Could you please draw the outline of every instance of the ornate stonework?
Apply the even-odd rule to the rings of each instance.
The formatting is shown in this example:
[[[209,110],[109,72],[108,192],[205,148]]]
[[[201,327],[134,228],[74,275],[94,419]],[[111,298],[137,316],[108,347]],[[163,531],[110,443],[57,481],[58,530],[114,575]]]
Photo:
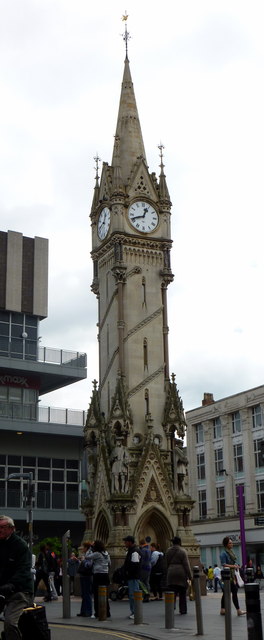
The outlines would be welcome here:
[[[92,286],[98,300],[99,386],[95,381],[84,433],[84,464],[85,476],[82,487],[83,507],[87,522],[86,537],[100,537],[106,542],[112,558],[117,561],[124,554],[122,539],[127,534],[133,534],[137,538],[148,535],[163,548],[169,546],[172,536],[179,532],[185,545],[197,554],[197,547],[191,531],[189,514],[194,502],[187,493],[186,480],[188,462],[183,447],[185,420],[182,403],[175,381],[175,376],[170,377],[169,366],[167,303],[167,287],[173,280],[170,262],[171,239],[170,232],[171,204],[164,174],[162,145],[159,180],[154,173],[149,173],[128,61],[126,58],[112,160],[112,164],[103,163],[100,184],[97,167],[96,185],[92,205],[91,216],[94,275]],[[99,217],[104,208],[108,209],[109,228],[101,240],[97,231]],[[144,227],[150,206],[155,220],[152,226]],[[139,201],[140,207],[132,206]],[[101,215],[100,224],[105,224]]]

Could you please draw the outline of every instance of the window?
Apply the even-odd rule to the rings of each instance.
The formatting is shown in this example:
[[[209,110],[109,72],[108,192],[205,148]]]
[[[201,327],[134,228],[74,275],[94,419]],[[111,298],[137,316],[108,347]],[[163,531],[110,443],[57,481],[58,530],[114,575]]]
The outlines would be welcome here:
[[[144,370],[147,370],[148,368],[148,345],[147,338],[144,338],[143,343],[143,354]]]
[[[198,480],[204,480],[205,478],[205,455],[204,453],[201,453],[197,454],[197,466]]]
[[[262,415],[261,406],[259,405],[255,405],[257,406],[252,407],[252,418],[253,428],[261,427],[262,425]]]
[[[233,434],[240,433],[241,431],[241,420],[240,413],[241,412],[237,411],[233,413],[232,414],[232,430]]]
[[[264,442],[263,438],[255,440],[254,441],[254,446],[255,464],[255,468],[259,468],[264,466]]]
[[[5,482],[4,478],[11,473],[32,473],[34,481],[35,497],[35,509],[79,509],[79,460],[75,459],[74,460],[57,458],[52,459],[43,457],[36,458],[32,456],[0,455],[0,508],[8,507],[20,509],[24,506],[23,498],[26,494],[27,486],[27,480],[22,478],[18,478]]]
[[[236,473],[241,472],[243,472],[243,449],[242,444],[235,444],[233,447],[234,466],[234,470]]]
[[[203,424],[201,423],[197,423],[199,424],[195,425],[196,439],[196,443],[199,444],[204,443],[204,439]]]
[[[257,501],[258,507],[258,511],[260,512],[264,512],[264,480],[257,480],[256,483]]]
[[[213,420],[214,435],[214,439],[218,439],[222,437],[222,428],[221,421],[220,417],[218,417]]]
[[[215,471],[217,476],[220,475],[222,475],[223,467],[224,469],[223,460],[223,449],[221,448],[217,449],[216,448],[214,452],[215,458]]]
[[[206,491],[204,490],[200,490],[199,492],[198,490],[198,494],[199,514],[199,519],[206,519],[207,515],[207,510],[206,495]]]
[[[225,515],[225,487],[217,487],[216,490],[217,509],[217,513],[218,517],[226,516]]]
[[[21,313],[7,312],[2,312],[0,320],[0,355],[29,360],[37,360],[37,350],[38,342],[37,338],[38,332],[38,319]],[[26,333],[26,337],[22,336]]]

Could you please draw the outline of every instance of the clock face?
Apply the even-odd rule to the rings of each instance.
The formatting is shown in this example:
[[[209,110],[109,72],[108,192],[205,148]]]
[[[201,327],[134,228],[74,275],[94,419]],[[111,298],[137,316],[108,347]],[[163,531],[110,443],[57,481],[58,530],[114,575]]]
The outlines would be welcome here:
[[[97,229],[100,240],[103,240],[106,236],[108,232],[110,224],[110,219],[111,217],[109,208],[105,207],[100,213],[99,215]]]
[[[130,222],[138,232],[149,233],[153,231],[157,228],[159,221],[159,217],[157,212],[152,205],[146,202],[140,201],[135,201],[130,207],[128,213],[128,217]]]

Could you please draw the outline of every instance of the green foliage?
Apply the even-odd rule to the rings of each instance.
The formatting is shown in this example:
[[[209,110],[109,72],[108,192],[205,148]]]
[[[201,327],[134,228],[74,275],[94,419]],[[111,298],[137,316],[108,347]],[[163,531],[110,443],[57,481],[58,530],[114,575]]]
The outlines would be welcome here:
[[[40,547],[43,545],[50,545],[51,551],[53,551],[59,557],[62,553],[62,542],[60,538],[58,537],[46,537],[37,543],[33,548],[33,552],[36,556],[38,555],[40,551]],[[72,549],[72,544],[70,540],[68,542],[68,547],[71,552]]]

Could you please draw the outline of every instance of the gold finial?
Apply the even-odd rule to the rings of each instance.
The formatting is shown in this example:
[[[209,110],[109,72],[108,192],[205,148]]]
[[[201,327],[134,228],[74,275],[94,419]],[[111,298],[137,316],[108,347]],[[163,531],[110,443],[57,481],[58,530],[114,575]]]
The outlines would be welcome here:
[[[123,13],[122,19],[125,23],[125,33],[121,35],[123,35],[123,39],[125,43],[126,53],[126,59],[128,59],[128,41],[130,38],[131,37],[128,31],[127,30],[127,23],[128,15],[126,10],[124,15]]]

